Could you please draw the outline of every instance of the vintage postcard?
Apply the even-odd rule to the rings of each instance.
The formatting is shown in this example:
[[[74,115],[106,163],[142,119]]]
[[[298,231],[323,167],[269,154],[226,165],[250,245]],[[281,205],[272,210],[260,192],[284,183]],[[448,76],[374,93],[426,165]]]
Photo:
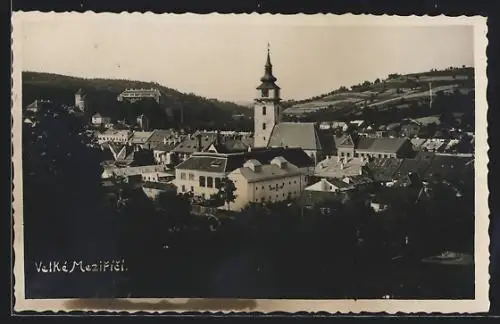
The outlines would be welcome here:
[[[485,17],[457,17],[218,14],[67,13],[13,12],[13,204],[15,311],[240,312],[416,313],[472,313],[489,311],[489,272],[486,65],[487,30]]]

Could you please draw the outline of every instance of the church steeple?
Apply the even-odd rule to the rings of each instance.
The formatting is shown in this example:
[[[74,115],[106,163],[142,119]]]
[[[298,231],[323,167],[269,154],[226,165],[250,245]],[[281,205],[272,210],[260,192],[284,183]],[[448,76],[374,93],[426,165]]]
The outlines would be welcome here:
[[[267,57],[266,61],[265,66],[264,76],[260,79],[261,83],[257,90],[261,91],[260,98],[266,98],[279,99],[279,93],[280,87],[276,84],[277,78],[273,74],[272,65],[270,55],[270,46],[268,42]],[[269,97],[269,91],[273,92],[273,96]]]
[[[265,83],[274,83],[277,79],[273,76],[272,67],[270,56],[270,46],[268,42],[267,54],[267,58],[265,66],[265,71],[264,75],[261,79],[262,82]]]
[[[280,95],[280,87],[275,83],[277,79],[273,74],[270,53],[269,44],[268,42],[267,55],[265,66],[264,76],[260,79],[261,83],[257,89],[257,97],[255,98],[254,113],[254,147],[265,147],[267,146],[275,125],[279,123],[281,118]]]

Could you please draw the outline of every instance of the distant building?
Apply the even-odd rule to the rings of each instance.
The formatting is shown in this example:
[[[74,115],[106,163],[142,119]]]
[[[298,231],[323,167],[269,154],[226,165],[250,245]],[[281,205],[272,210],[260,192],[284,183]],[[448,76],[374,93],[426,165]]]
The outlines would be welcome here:
[[[317,164],[315,168],[314,175],[319,177],[334,178],[343,178],[349,176],[354,176],[363,174],[363,168],[368,161],[369,160],[365,158],[347,157],[336,156],[332,156],[323,160]]]
[[[142,174],[156,172],[164,172],[169,171],[167,167],[163,165],[148,165],[146,166],[129,167],[123,168],[119,167],[115,168],[109,168],[104,171],[101,177],[103,179],[109,179],[115,177],[123,177],[127,182],[138,181],[142,181]]]
[[[150,98],[154,100],[159,104],[161,99],[161,94],[160,90],[152,88],[150,89],[127,89],[120,94],[117,98],[117,101],[121,101],[119,102],[125,101],[132,102],[132,103],[145,99]]]
[[[152,172],[145,172],[141,174],[142,178],[142,181],[147,182],[160,182],[164,183],[165,182],[169,182],[175,179],[175,174],[170,172],[160,171],[156,171]]]
[[[33,113],[31,114],[37,113],[52,105],[52,102],[48,100],[43,100],[37,99],[30,104],[25,107],[25,110],[29,113]]]
[[[75,107],[77,108],[82,112],[87,112],[88,108],[87,94],[86,94],[84,90],[80,88],[75,94]]]
[[[100,144],[107,142],[116,143],[123,143],[123,144],[127,143],[130,137],[132,136],[133,132],[128,130],[117,130],[109,129],[101,133],[100,132],[97,136],[98,142]]]
[[[360,137],[353,135],[345,135],[340,137],[335,137],[335,142],[338,155],[342,157],[355,157],[378,158],[390,158],[388,157],[398,158],[411,157],[413,153],[413,147],[409,140],[405,138],[370,138],[362,136]]]
[[[91,121],[93,125],[106,125],[111,123],[111,118],[102,116],[98,113],[97,113],[93,115]]]
[[[146,148],[148,139],[152,136],[153,132],[143,131],[134,131],[132,135],[129,138],[128,143],[133,146],[135,147]]]
[[[243,166],[231,172],[227,177],[234,182],[236,189],[235,193],[236,199],[231,204],[231,210],[238,211],[242,209],[250,203],[278,202],[298,198],[301,194],[306,184],[306,180],[299,168],[290,163],[282,157],[279,156],[272,159],[270,163],[265,165],[256,160],[252,159],[245,162]]]
[[[142,114],[138,116],[136,120],[137,124],[142,131],[149,131],[150,129],[150,121],[148,117],[146,115]]]

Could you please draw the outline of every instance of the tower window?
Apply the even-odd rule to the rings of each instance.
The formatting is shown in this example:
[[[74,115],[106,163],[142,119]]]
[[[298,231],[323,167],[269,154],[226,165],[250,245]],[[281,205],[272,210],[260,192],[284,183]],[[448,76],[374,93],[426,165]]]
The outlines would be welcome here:
[[[262,115],[266,115],[266,106],[263,106],[262,109]]]
[[[265,130],[266,128],[266,123],[263,123],[262,125],[262,129]]]
[[[262,97],[269,97],[269,89],[262,89]]]

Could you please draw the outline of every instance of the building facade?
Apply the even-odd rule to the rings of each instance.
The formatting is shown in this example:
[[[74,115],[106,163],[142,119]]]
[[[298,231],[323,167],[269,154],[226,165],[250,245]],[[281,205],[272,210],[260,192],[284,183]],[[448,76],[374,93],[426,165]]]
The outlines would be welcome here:
[[[248,161],[241,167],[231,172],[227,177],[233,181],[236,187],[235,196],[235,201],[230,204],[230,209],[234,211],[238,211],[244,208],[250,203],[280,202],[285,200],[299,198],[306,184],[305,176],[300,171],[297,167],[290,163],[282,157],[275,157],[268,165],[263,165],[258,161],[253,159]]]

